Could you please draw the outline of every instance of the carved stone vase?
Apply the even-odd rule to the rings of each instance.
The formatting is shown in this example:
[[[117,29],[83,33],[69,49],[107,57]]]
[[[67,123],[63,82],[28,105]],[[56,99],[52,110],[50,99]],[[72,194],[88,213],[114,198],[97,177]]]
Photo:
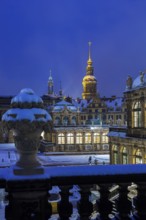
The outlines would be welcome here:
[[[4,128],[8,130],[12,130],[13,132],[14,139],[15,145],[19,155],[19,158],[16,164],[15,168],[21,169],[25,170],[27,174],[32,173],[32,170],[37,169],[41,166],[41,164],[37,158],[36,156],[38,149],[40,141],[40,137],[43,130],[49,129],[51,122],[51,117],[48,113],[44,108],[42,99],[36,95],[35,94],[31,89],[23,89],[17,96],[12,99],[11,104],[12,108],[10,109],[3,115],[2,120]]]

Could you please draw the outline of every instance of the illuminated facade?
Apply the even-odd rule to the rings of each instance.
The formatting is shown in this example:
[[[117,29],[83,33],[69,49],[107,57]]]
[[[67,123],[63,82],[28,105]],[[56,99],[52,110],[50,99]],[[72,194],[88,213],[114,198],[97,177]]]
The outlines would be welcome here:
[[[81,113],[81,109],[70,103],[63,100],[63,101],[60,102],[55,104],[50,114],[51,114],[53,122],[54,127],[53,125],[52,136],[48,133],[44,133],[43,136],[43,140],[47,141],[48,145],[47,150],[51,151],[66,152],[91,152],[108,153],[109,151],[108,138],[107,134],[108,134],[109,129],[107,125],[102,126],[100,121],[97,125],[96,125],[91,122],[90,124],[88,119],[83,123],[81,119],[82,115]],[[42,140],[42,144],[44,143]]]
[[[140,73],[140,75],[133,81],[129,76],[127,80],[126,91],[124,92],[125,100],[127,108],[127,128],[123,129],[112,129],[109,134],[110,140],[111,163],[114,164],[125,164],[129,163],[131,164],[142,163],[146,163],[146,77],[144,73]]]
[[[52,151],[68,151],[75,152],[94,151],[103,152],[108,152],[109,147],[107,134],[109,130],[109,126],[122,126],[126,124],[125,111],[125,104],[123,98],[117,98],[114,96],[110,98],[101,98],[97,89],[97,81],[94,75],[94,71],[93,64],[91,57],[91,43],[89,43],[89,54],[87,62],[86,74],[83,78],[82,82],[83,88],[82,99],[73,99],[69,97],[63,98],[63,95],[61,85],[60,86],[60,90],[58,96],[54,89],[54,83],[53,78],[51,72],[48,80],[48,93],[42,96],[43,101],[46,109],[50,114],[53,122],[52,131],[48,133],[43,133],[42,136],[43,140],[41,142],[45,150]],[[4,133],[1,126],[0,135],[0,142],[12,142],[12,132],[8,133],[9,132]],[[5,105],[5,111],[9,108],[10,103],[7,104],[9,105]],[[0,110],[4,113],[2,104]]]

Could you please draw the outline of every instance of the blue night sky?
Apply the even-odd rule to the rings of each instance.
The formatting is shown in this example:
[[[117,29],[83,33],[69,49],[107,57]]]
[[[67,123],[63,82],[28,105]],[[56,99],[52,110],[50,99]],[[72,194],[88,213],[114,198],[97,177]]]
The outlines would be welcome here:
[[[146,0],[4,0],[0,2],[0,77],[1,81],[0,86],[0,95],[15,95],[23,88],[30,87],[39,95],[47,94],[47,85],[50,69],[51,69],[54,82],[54,91],[58,93],[61,80],[64,95],[76,97],[81,97],[82,89],[82,80],[86,72],[86,68],[88,56],[88,41],[92,41],[92,57],[94,69],[94,74],[98,82],[98,87],[101,97],[114,95],[121,96],[125,88],[126,79],[129,73],[134,79],[141,70],[146,70]]]

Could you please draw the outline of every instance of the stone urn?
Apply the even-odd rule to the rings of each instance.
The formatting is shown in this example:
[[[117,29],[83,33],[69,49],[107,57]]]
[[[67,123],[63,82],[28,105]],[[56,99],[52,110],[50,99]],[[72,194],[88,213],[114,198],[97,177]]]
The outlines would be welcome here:
[[[42,99],[34,93],[32,89],[25,89],[21,90],[19,94],[11,100],[11,106],[12,108],[7,111],[2,117],[2,121],[4,128],[8,129],[9,130],[13,130],[13,133],[15,145],[20,157],[18,161],[17,162],[15,167],[22,168],[26,170],[32,170],[32,169],[40,167],[41,165],[36,156],[38,149],[40,141],[40,137],[42,132],[43,131],[50,128],[52,119],[48,112],[44,109]]]

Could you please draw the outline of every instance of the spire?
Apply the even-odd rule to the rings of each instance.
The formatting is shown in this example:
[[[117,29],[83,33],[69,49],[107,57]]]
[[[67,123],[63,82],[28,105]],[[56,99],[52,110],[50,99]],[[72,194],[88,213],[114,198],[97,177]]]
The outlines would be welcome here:
[[[62,90],[62,85],[60,80],[60,88],[59,95],[62,96],[63,95]]]
[[[89,75],[93,75],[93,69],[91,55],[91,44],[93,44],[89,41],[88,43],[89,47],[88,57],[86,70],[87,70],[86,74]]]
[[[50,68],[50,75],[48,81],[48,94],[53,94],[54,92],[54,87],[53,89],[54,85],[52,76],[52,72]]]
[[[89,41],[88,43],[89,47],[89,54],[87,64],[90,65],[92,64],[91,55],[91,46],[92,42]]]
[[[88,43],[89,47],[89,60],[91,60],[91,46],[92,42],[89,41]]]
[[[52,79],[52,72],[50,68],[50,72],[49,81],[53,80]]]

